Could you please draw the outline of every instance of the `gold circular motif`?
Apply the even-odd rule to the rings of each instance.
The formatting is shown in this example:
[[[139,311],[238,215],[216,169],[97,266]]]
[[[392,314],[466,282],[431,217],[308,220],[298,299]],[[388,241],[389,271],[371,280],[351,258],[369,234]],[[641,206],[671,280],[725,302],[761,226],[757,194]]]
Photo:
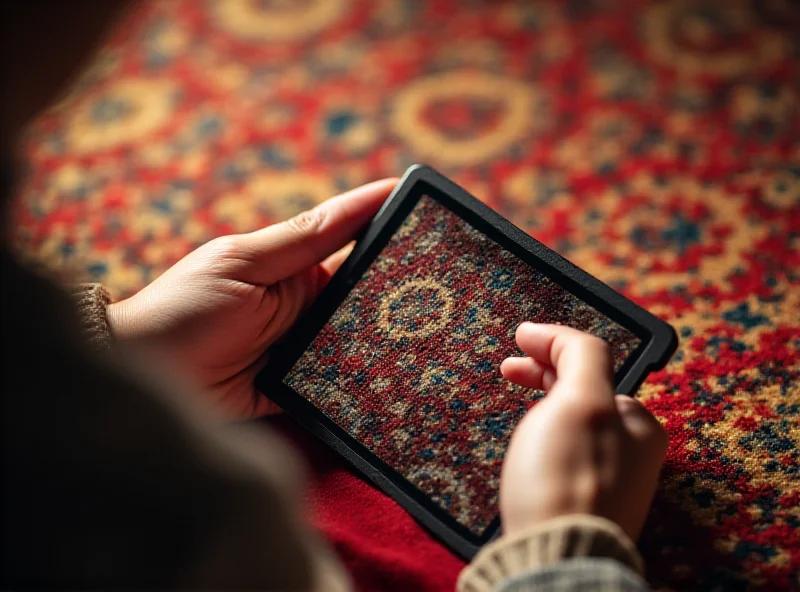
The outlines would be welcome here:
[[[159,80],[133,79],[121,80],[100,93],[87,96],[77,107],[75,113],[67,122],[66,136],[70,152],[83,153],[110,149],[126,143],[141,141],[168,122],[174,110],[173,101],[175,88],[172,82]]]
[[[222,28],[242,39],[249,41],[289,41],[306,38],[318,33],[333,23],[342,15],[347,4],[346,0],[309,0],[305,2],[277,1],[271,2],[269,6],[263,7],[253,0],[218,0],[214,5],[213,9]]]
[[[786,170],[776,172],[764,187],[763,199],[771,206],[775,208],[788,210],[797,206],[800,201],[800,177]]]
[[[254,230],[263,220],[265,216],[274,221],[285,220],[301,212],[312,208],[337,193],[333,184],[327,177],[299,172],[288,172],[284,173],[264,173],[257,175],[240,191],[222,196],[214,202],[213,213],[218,221],[229,223],[238,232],[246,232]]]
[[[782,59],[787,51],[786,43],[778,33],[751,24],[759,22],[746,3],[738,2],[713,4],[696,2],[692,0],[673,0],[669,2],[656,4],[649,9],[644,18],[644,36],[649,46],[650,55],[658,61],[674,67],[680,72],[687,75],[713,75],[725,78],[732,78],[751,72],[756,72]],[[718,11],[719,18],[724,20],[733,33],[752,36],[753,40],[751,47],[733,47],[719,51],[703,51],[691,46],[683,47],[675,37],[676,31],[680,31],[686,39],[699,44],[708,43],[714,34],[713,28],[700,17],[704,7]],[[724,32],[729,37],[731,32]]]
[[[609,283],[625,282],[631,292],[636,295],[673,287],[688,282],[693,278],[706,282],[725,283],[745,258],[745,253],[751,250],[766,234],[766,228],[752,224],[744,211],[747,203],[744,195],[729,191],[720,184],[704,184],[691,177],[675,177],[664,183],[658,183],[649,175],[643,174],[634,178],[629,189],[631,193],[650,196],[648,202],[626,211],[625,216],[619,218],[618,213],[624,201],[619,191],[610,189],[592,199],[592,210],[601,215],[582,219],[583,246],[570,250],[566,255],[572,262]],[[681,198],[681,211],[705,210],[706,225],[727,229],[727,234],[719,240],[720,252],[713,255],[707,254],[701,257],[694,272],[675,268],[684,256],[680,249],[665,247],[650,252],[644,251],[628,239],[638,228],[659,230],[677,196]],[[629,261],[625,267],[602,263],[598,256],[597,244],[604,244],[613,258]],[[624,238],[609,242],[602,238],[610,234]],[[653,271],[657,263],[668,266],[666,270]]]
[[[529,136],[533,124],[532,115],[536,92],[530,85],[511,79],[480,72],[452,72],[419,80],[409,85],[396,97],[390,123],[394,133],[408,144],[419,158],[451,165],[473,165],[487,160],[503,151],[513,143]],[[499,121],[493,128],[474,137],[453,139],[425,123],[421,115],[425,107],[437,101],[465,99],[463,98],[499,102],[505,109]]]
[[[599,168],[621,162],[628,158],[633,146],[642,136],[642,126],[628,114],[610,110],[603,110],[583,118],[581,133],[568,135],[559,142],[555,148],[553,155],[557,164],[567,172],[582,175],[594,175]]]
[[[385,297],[382,301],[380,307],[378,325],[390,338],[397,339],[405,337],[419,339],[430,335],[448,325],[453,307],[452,299],[444,287],[429,279],[413,279],[404,283]],[[426,317],[423,324],[417,329],[411,330],[400,325],[396,316],[396,312],[405,313],[405,307],[396,311],[392,309],[393,303],[416,294],[422,295],[426,292],[434,292],[442,304],[436,310],[437,316]]]
[[[505,199],[515,207],[520,209],[529,208],[531,204],[557,206],[570,198],[570,194],[563,173],[559,170],[538,170],[534,168],[521,168],[520,170],[509,175],[503,182],[503,194]]]

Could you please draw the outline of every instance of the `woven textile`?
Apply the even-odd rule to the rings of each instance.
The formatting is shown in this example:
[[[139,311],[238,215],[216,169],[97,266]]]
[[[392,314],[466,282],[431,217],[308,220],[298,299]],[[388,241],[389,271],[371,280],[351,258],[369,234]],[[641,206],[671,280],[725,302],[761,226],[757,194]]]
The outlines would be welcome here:
[[[172,0],[145,4],[122,28],[72,92],[32,130],[27,148],[30,176],[20,196],[16,229],[21,250],[56,267],[76,267],[120,297],[142,287],[189,250],[216,235],[252,229],[289,216],[341,190],[401,171],[418,160],[436,167],[530,233],[675,326],[682,340],[672,364],[646,381],[639,395],[670,431],[671,443],[659,491],[641,543],[653,584],[678,589],[797,588],[800,554],[800,221],[799,13],[795,3],[614,0],[487,2],[380,0],[309,0],[300,4],[238,0]],[[316,470],[316,519],[364,589],[450,590],[461,564],[393,503],[308,441],[309,458]]]
[[[541,274],[429,197],[424,195],[387,245],[288,374],[285,382],[317,407],[474,533],[480,535],[498,513],[499,472],[511,432],[539,393],[510,384],[499,376],[498,367],[505,357],[521,354],[514,345],[514,330],[523,321],[564,324],[593,334],[609,342],[617,369],[641,342],[637,337]]]

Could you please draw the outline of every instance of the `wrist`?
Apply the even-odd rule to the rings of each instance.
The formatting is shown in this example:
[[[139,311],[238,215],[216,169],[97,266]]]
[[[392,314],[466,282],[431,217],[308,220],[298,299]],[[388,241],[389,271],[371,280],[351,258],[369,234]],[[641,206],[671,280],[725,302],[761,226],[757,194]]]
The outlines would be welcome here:
[[[110,333],[113,339],[119,342],[132,341],[136,333],[134,317],[132,313],[131,298],[108,304],[106,314]]]
[[[107,350],[110,346],[110,329],[107,314],[107,310],[110,299],[108,292],[99,284],[80,284],[72,287],[72,294],[77,308],[81,331],[85,339],[94,350]]]
[[[484,547],[459,576],[458,590],[495,589],[501,582],[527,571],[553,565],[566,559],[579,558],[605,558],[612,559],[631,568],[639,574],[643,574],[643,563],[635,545],[619,526],[607,519],[585,514],[571,514],[547,520],[511,535],[505,534],[496,541]]]

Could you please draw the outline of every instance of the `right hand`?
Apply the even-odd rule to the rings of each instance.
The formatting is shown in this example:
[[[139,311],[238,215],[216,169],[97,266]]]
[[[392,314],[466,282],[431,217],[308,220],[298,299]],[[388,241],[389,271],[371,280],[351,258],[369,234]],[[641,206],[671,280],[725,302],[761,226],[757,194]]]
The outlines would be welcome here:
[[[570,514],[590,514],[608,519],[619,525],[633,541],[637,539],[648,513],[668,444],[667,432],[640,402],[628,396],[617,395],[614,388],[612,359],[608,345],[600,339],[564,326],[523,323],[516,331],[516,342],[528,357],[505,359],[500,370],[508,380],[526,387],[546,390],[547,394],[520,422],[512,436],[502,471],[500,490],[500,509],[504,533],[514,534],[552,518]]]

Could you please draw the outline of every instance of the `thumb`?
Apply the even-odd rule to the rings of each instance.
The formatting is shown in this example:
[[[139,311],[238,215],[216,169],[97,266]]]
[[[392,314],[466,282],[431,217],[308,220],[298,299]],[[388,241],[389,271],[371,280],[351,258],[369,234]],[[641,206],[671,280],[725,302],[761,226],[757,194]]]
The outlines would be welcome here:
[[[293,275],[322,261],[354,239],[375,214],[397,184],[398,178],[388,178],[365,185],[325,201],[319,205],[288,220],[239,237],[243,255],[251,266],[248,282],[264,285],[270,285]]]

